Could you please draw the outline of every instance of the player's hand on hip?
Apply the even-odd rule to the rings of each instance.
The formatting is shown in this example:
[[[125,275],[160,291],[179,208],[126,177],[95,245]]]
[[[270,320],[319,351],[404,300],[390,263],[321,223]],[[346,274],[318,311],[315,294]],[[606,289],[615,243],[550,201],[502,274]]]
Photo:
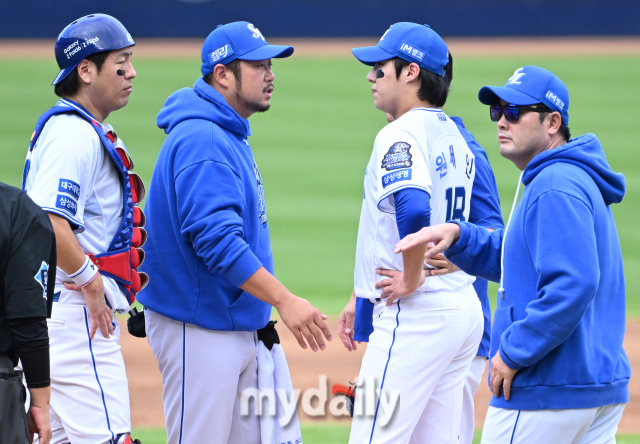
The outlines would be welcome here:
[[[380,269],[380,268],[376,270],[376,273],[382,276],[388,277],[388,279],[384,279],[376,283],[375,288],[378,289],[383,289],[381,296],[382,299],[386,298],[391,291],[389,287],[396,285],[397,286],[403,278],[404,274],[402,271],[385,269]],[[423,285],[427,276],[428,270],[424,270],[422,276],[419,286]]]
[[[427,250],[427,254],[425,254],[425,262],[430,265],[436,267],[435,269],[431,269],[427,270],[430,276],[439,276],[444,275],[455,272],[460,270],[458,267],[446,259],[444,253],[439,253],[432,257],[428,257],[429,250]]]
[[[499,397],[501,389],[504,390],[504,394],[505,400],[509,401],[511,384],[518,370],[512,369],[505,364],[500,355],[499,350],[491,361],[490,383],[493,396]]]
[[[65,287],[70,290],[80,291],[84,294],[85,300],[91,319],[90,338],[93,339],[99,326],[99,328],[105,338],[109,338],[114,332],[112,324],[112,314],[111,310],[106,304],[102,275],[98,274],[87,286],[81,287],[74,283],[64,283]]]
[[[309,302],[290,293],[290,296],[285,299],[276,307],[284,323],[295,336],[299,344],[303,349],[307,348],[306,340],[311,348],[315,353],[318,349],[325,350],[326,346],[322,335],[331,342],[332,336],[325,322],[327,316],[323,314]]]
[[[426,227],[415,233],[408,235],[398,242],[394,250],[396,254],[409,250],[420,245],[431,243],[435,244],[427,251],[427,256],[431,258],[444,251],[456,242],[460,236],[460,229],[458,225],[453,223],[447,223],[430,227]]]
[[[349,302],[339,317],[338,332],[343,344],[348,351],[357,350],[357,343],[353,340],[354,332],[354,325],[356,305],[356,297],[355,292],[352,292]]]
[[[404,278],[404,273],[396,271],[397,275],[389,279],[380,282],[387,281],[382,292],[381,297],[382,300],[386,300],[386,306],[390,306],[394,301],[400,298],[414,293],[417,288],[424,283],[424,272],[422,273],[423,280],[416,285],[411,285],[406,282]],[[393,272],[393,270],[383,270],[379,269],[378,273],[382,275],[385,273]],[[378,282],[375,287],[380,289]]]

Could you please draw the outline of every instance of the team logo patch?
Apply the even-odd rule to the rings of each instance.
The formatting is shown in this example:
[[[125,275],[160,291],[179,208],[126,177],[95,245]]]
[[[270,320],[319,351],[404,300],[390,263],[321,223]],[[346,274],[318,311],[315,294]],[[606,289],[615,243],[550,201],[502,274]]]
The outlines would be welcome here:
[[[413,58],[422,62],[425,55],[425,51],[419,48],[414,45],[411,45],[403,41],[399,50],[409,56]]]
[[[258,200],[258,217],[263,225],[267,223],[266,208],[265,200],[264,195],[264,187],[262,178],[254,159],[254,164],[253,164],[257,182]]]
[[[233,54],[234,54],[234,50],[229,43],[217,49],[210,54],[212,63],[214,63],[220,60],[222,60]]]
[[[77,205],[76,201],[69,197],[62,195],[58,194],[56,197],[56,208],[61,209],[74,216],[76,215],[77,211]]]
[[[443,113],[438,113],[437,115],[439,120],[445,122],[447,121],[447,116]]]
[[[404,142],[395,142],[390,148],[382,160],[381,167],[389,171],[390,171],[402,168],[409,168],[413,166],[412,156],[410,152],[411,144]]]
[[[47,299],[47,291],[48,275],[49,265],[43,261],[41,265],[34,278],[42,287],[44,291],[43,295],[44,299]]]
[[[406,180],[411,180],[412,173],[412,169],[403,169],[389,173],[382,176],[382,184],[383,188],[398,182]]]
[[[80,193],[80,185],[70,180],[66,179],[59,179],[59,186],[58,191],[69,194],[73,196],[77,199],[79,199]]]

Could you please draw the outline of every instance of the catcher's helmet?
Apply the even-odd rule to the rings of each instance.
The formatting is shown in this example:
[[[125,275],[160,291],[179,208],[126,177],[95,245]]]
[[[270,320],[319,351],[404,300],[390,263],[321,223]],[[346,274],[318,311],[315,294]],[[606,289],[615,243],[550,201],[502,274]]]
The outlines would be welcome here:
[[[95,53],[119,49],[135,45],[134,41],[123,25],[117,19],[105,14],[91,14],[76,20],[63,29],[55,42],[55,54],[58,65],[61,70],[51,85],[59,83],[71,73],[84,58]]]

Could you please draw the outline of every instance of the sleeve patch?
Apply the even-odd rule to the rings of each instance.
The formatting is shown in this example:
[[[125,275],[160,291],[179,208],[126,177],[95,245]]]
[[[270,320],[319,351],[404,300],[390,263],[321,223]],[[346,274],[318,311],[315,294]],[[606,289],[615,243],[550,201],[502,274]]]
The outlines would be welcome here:
[[[403,169],[401,170],[395,171],[391,173],[385,174],[382,178],[382,184],[383,188],[398,182],[406,180],[411,180],[412,174],[412,169]]]
[[[75,199],[79,199],[81,186],[77,183],[67,179],[59,179],[59,186],[58,191],[60,192],[67,193],[75,197]]]
[[[62,195],[58,194],[56,197],[56,207],[65,211],[69,213],[73,216],[75,216],[77,212],[77,203],[72,198]]]
[[[413,166],[412,157],[410,151],[411,145],[406,142],[396,142],[391,146],[386,154],[385,154],[380,167],[389,171],[390,171],[402,168],[409,168]]]

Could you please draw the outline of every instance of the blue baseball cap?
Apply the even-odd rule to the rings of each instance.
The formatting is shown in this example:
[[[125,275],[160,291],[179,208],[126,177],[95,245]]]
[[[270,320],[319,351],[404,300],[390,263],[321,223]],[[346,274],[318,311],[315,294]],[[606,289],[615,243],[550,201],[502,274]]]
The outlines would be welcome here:
[[[294,48],[289,46],[269,45],[261,33],[252,23],[242,21],[217,26],[207,37],[203,45],[201,56],[202,62],[201,71],[203,76],[212,72],[217,64],[227,64],[235,59],[246,60],[264,60],[272,58],[286,58],[293,54]]]
[[[95,53],[120,49],[135,45],[134,41],[124,26],[115,18],[105,14],[92,14],[80,18],[74,21],[62,30],[56,41],[54,51],[60,71],[51,85],[56,85],[66,78],[78,65],[82,60]]]
[[[560,113],[563,122],[568,126],[569,120],[569,93],[564,83],[556,76],[552,72],[536,66],[528,65],[516,70],[503,87],[497,86],[485,86],[480,89],[478,96],[480,102],[486,105],[492,105],[498,103],[500,99],[510,104],[519,105],[530,105],[542,103],[552,110]]]
[[[364,64],[371,66],[378,62],[390,59],[395,57],[399,57],[409,62],[418,64],[422,68],[443,77],[445,73],[444,68],[448,62],[448,48],[440,36],[427,25],[423,25],[407,22],[399,22],[391,26],[384,34],[376,46],[353,48],[352,52],[356,58]]]

